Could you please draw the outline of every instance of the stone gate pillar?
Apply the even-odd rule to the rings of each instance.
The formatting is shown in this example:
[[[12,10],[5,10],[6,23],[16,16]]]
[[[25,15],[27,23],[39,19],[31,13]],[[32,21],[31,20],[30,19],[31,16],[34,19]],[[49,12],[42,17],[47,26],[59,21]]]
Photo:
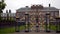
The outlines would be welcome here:
[[[29,20],[29,14],[25,14],[25,32],[29,32],[29,23],[30,25]]]
[[[15,29],[16,32],[19,32],[19,23],[20,19],[18,18],[16,18]]]
[[[56,17],[56,33],[60,33],[60,17]]]
[[[45,24],[46,28],[46,32],[50,32],[50,13],[47,13],[46,16],[46,23]]]

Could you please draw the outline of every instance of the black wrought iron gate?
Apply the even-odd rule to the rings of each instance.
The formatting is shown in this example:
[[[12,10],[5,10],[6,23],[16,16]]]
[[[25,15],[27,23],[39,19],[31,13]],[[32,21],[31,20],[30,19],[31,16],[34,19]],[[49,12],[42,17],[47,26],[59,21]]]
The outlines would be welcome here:
[[[25,14],[25,32],[34,31],[39,32],[43,31],[50,32],[50,25],[49,18],[49,14],[46,14],[46,21],[44,25],[40,23],[38,23],[38,17],[34,20],[36,20],[36,23],[31,22],[33,23],[29,22],[29,14]],[[31,18],[30,17],[30,19],[31,19]]]
[[[25,26],[23,27],[25,27],[24,31],[27,32],[51,32],[53,28],[51,26],[52,21],[51,23],[50,20],[50,14],[49,13],[45,14],[46,18],[45,16],[46,20],[45,18],[46,22],[44,24],[38,23],[38,19],[37,18],[39,17],[35,18],[35,22],[34,23],[29,20],[31,19],[29,14],[25,14]],[[59,30],[57,28],[60,28],[56,26],[58,25],[56,23],[58,23],[57,21],[54,26],[56,27],[55,31]],[[52,25],[53,25],[53,24],[52,23]],[[51,28],[52,28],[52,29],[51,30]]]

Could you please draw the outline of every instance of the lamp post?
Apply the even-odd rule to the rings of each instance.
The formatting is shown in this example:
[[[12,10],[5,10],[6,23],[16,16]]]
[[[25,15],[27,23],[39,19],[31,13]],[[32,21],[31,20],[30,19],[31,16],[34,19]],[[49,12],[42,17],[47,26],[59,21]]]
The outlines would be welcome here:
[[[56,17],[55,20],[56,18],[56,33],[60,33],[60,17]]]
[[[25,32],[29,32],[29,14],[25,14]]]
[[[50,14],[48,12],[46,15],[46,25],[45,23],[46,27],[46,32],[50,32]]]

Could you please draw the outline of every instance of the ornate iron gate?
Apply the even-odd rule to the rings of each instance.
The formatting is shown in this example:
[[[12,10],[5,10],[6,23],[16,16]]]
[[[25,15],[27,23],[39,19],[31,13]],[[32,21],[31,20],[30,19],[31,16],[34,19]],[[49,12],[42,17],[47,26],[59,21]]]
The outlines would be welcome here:
[[[52,27],[50,26],[54,24],[50,24],[53,22],[50,22],[50,13],[46,13],[45,16],[45,20],[44,24],[41,17],[34,17],[36,16],[34,15],[25,14],[25,27],[24,25],[25,29],[24,31],[27,32],[51,32],[53,30],[51,29]],[[57,31],[57,27],[58,29],[57,25],[53,25],[56,27],[55,31]],[[41,18],[41,22],[39,19]],[[56,24],[55,21],[54,23]]]
[[[25,22],[26,24],[25,24],[25,28],[26,29],[25,32],[29,32],[29,31],[36,31],[36,32],[40,32],[40,31],[49,31],[50,32],[49,28],[50,28],[50,22],[49,22],[49,14],[44,15],[46,16],[46,22],[44,24],[43,23],[41,24],[41,22],[40,23],[38,17],[35,17],[35,18],[32,16],[33,15],[25,14]],[[35,20],[34,20],[35,19]]]

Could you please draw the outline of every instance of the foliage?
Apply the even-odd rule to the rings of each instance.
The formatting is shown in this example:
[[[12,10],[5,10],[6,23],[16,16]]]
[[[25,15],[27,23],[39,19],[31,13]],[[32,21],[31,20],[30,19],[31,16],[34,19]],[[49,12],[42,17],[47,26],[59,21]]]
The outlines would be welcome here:
[[[0,7],[1,11],[5,8],[6,4],[5,5],[4,0],[1,1],[3,2],[0,2]]]
[[[5,8],[6,4],[5,5],[4,0],[0,1],[0,21],[1,19],[1,13],[3,13],[2,9],[3,10]]]

